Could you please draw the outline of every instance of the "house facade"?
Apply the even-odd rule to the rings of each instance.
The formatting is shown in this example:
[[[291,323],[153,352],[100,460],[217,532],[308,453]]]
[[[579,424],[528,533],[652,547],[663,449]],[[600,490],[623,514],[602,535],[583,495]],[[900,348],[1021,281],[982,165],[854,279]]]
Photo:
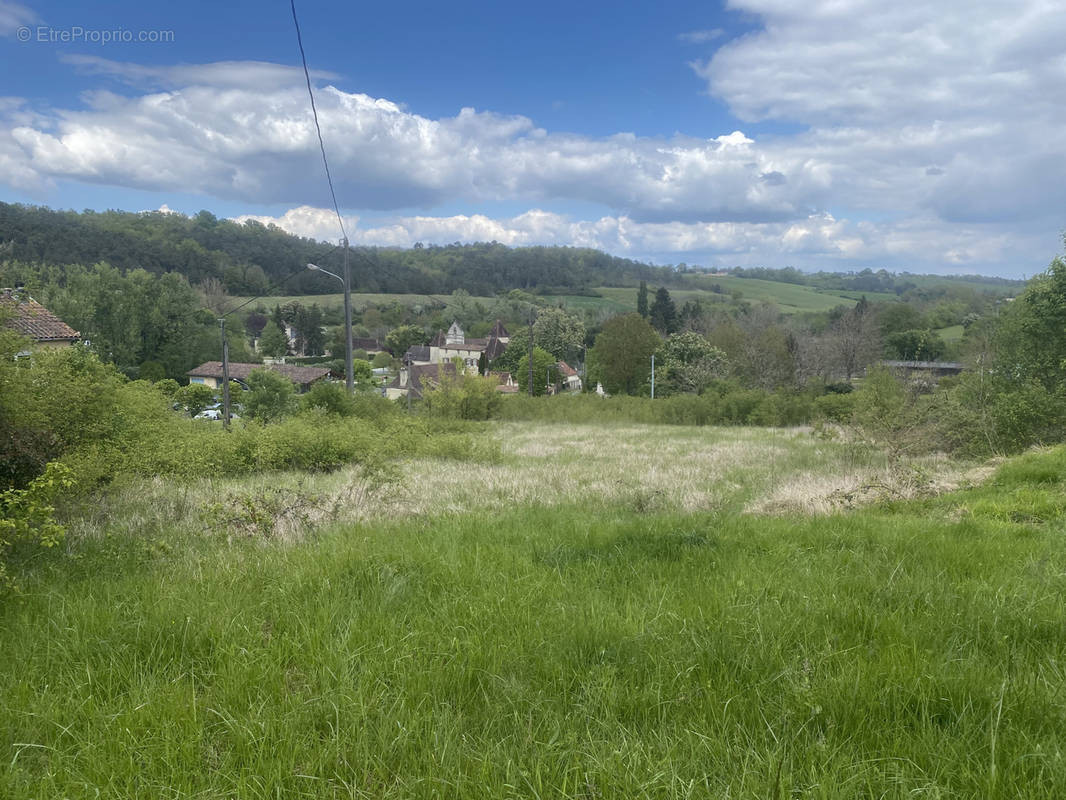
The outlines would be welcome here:
[[[458,358],[470,374],[477,374],[480,360],[483,354],[487,362],[491,362],[503,352],[510,341],[510,336],[500,320],[496,320],[488,336],[484,338],[468,338],[458,322],[454,321],[447,331],[440,331],[428,346],[413,346],[404,354],[403,363],[417,366],[450,363]]]

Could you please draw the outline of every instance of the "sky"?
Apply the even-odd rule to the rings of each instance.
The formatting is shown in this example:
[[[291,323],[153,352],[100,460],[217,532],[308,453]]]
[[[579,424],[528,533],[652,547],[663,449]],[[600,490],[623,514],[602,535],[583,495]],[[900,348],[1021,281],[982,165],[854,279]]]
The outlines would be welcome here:
[[[296,4],[324,141],[346,233],[353,243],[384,246],[477,241],[585,246],[660,264],[783,267],[1032,276],[1062,251],[1066,212],[1066,17],[1058,0],[929,0],[919,4],[861,0],[743,0],[620,4],[616,2],[308,3]],[[323,167],[288,2],[111,3],[88,11],[81,2],[0,2],[0,200],[61,208],[196,211],[275,224],[294,233],[335,241],[342,236]]]

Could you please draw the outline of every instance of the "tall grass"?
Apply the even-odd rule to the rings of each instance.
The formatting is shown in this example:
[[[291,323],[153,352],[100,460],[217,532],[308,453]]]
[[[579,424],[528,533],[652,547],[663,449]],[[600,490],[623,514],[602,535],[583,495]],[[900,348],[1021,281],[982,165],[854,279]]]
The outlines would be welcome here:
[[[106,796],[313,797],[1054,797],[1066,784],[1061,744],[1064,643],[1061,580],[1066,564],[1057,536],[1020,526],[862,515],[815,523],[807,520],[524,509],[521,514],[448,516],[416,523],[338,530],[305,547],[205,546],[165,558],[99,540],[84,551],[78,566],[42,575],[21,606],[4,608],[0,653],[0,794],[12,797]]]
[[[206,532],[177,518],[148,530],[113,528],[73,540],[67,557],[45,553],[27,566],[23,597],[0,607],[0,797],[96,797],[529,798],[876,797],[1048,798],[1064,795],[1066,758],[1063,754],[1066,554],[1062,547],[1064,453],[1062,448],[1006,463],[982,487],[929,499],[820,518],[659,510],[620,504],[519,504],[506,511],[450,513],[335,527],[295,546]],[[1029,501],[1039,494],[1047,514],[1031,516]]]

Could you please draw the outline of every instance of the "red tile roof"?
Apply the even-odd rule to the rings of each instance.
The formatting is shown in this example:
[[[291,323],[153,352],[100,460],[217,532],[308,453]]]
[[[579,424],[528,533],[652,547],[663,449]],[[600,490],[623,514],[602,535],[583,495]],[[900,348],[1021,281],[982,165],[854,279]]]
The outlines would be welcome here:
[[[26,294],[21,295],[10,289],[2,289],[0,293],[0,307],[13,313],[11,317],[4,320],[5,326],[37,342],[75,341],[80,338],[79,333]]]

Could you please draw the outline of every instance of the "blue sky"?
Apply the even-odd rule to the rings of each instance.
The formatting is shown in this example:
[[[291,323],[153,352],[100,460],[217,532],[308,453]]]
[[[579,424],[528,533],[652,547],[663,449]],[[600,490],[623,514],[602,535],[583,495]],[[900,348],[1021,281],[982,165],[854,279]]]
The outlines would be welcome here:
[[[405,247],[416,241],[496,240],[510,244],[574,244],[663,263],[787,266],[839,270],[881,268],[1031,276],[1061,250],[1066,184],[1061,144],[1066,67],[1059,53],[1065,16],[1034,0],[958,9],[950,1],[900,9],[862,0],[822,0],[801,6],[781,0],[734,0],[729,3],[634,4],[541,2],[529,8],[505,3],[301,4],[297,6],[342,211],[354,242]],[[8,78],[0,91],[0,199],[69,208],[167,209],[266,220],[298,233],[332,240],[339,235],[318,157],[288,3],[115,3],[88,12],[74,2],[0,2],[0,68]],[[135,41],[99,41],[116,33]]]

